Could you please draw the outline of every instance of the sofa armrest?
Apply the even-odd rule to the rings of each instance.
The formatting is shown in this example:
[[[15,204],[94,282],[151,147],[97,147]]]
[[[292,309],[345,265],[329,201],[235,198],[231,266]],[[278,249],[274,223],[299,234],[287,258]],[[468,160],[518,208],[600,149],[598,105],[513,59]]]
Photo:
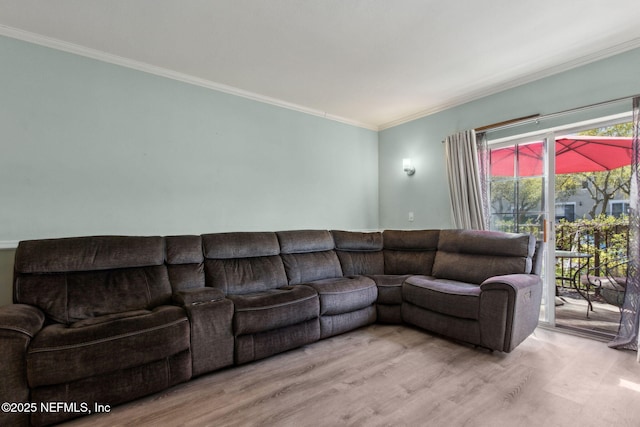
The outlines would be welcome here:
[[[233,364],[234,358],[234,338],[232,328],[234,312],[234,303],[225,297],[224,293],[219,288],[203,287],[178,291],[172,295],[175,303],[183,307],[186,312],[190,322],[191,338],[192,373],[194,377]]]
[[[542,294],[542,281],[540,276],[532,274],[512,274],[508,275],[495,276],[486,280],[481,284],[480,305],[480,319],[481,339],[484,346],[492,349],[509,352],[530,335],[537,326],[539,317],[540,305]]]
[[[223,300],[225,296],[222,290],[210,287],[203,287],[201,288],[197,288],[177,291],[177,292],[173,294],[173,301],[177,304],[184,307],[199,304]]]
[[[38,308],[23,304],[12,304],[0,307],[0,342],[2,342],[2,358],[0,358],[0,401],[4,402],[27,403],[30,395],[27,381],[26,366],[26,352],[32,338],[42,329],[46,317]],[[20,413],[0,412],[0,425],[29,425],[29,413]]]
[[[14,331],[25,335],[31,338],[41,330],[44,324],[45,317],[43,312],[36,307],[24,304],[12,304],[0,307],[0,330],[7,331]]]
[[[541,277],[533,274],[512,274],[508,275],[496,276],[486,279],[481,285],[481,291],[490,290],[494,290],[498,289],[507,290],[511,289],[515,292],[522,292],[538,286],[542,286],[542,282]]]

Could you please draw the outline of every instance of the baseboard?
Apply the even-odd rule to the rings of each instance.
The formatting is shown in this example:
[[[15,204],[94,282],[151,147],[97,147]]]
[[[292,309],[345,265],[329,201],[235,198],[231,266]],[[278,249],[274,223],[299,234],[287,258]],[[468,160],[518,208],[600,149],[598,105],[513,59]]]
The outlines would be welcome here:
[[[16,249],[18,245],[19,241],[15,240],[9,240],[5,241],[0,241],[0,250],[3,250]]]

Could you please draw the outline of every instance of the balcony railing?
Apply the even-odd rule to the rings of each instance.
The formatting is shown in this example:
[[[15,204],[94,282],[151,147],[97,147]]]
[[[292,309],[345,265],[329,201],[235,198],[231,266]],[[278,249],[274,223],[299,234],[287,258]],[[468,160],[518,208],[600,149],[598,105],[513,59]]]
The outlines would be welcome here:
[[[592,220],[579,220],[572,222],[561,220],[556,226],[556,249],[585,253],[592,255],[589,265],[589,275],[600,276],[606,274],[606,269],[618,264],[625,259],[628,251],[629,224],[627,216],[617,217],[602,215]],[[565,277],[574,275],[577,266],[565,263],[557,263],[556,270],[556,277]]]

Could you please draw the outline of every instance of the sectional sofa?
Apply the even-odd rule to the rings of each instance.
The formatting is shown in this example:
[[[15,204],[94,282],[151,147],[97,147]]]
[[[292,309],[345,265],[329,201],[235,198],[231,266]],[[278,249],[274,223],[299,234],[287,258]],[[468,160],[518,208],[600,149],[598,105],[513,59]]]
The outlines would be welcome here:
[[[199,375],[237,364],[243,364],[377,322],[411,325],[459,341],[502,352],[510,352],[535,329],[541,301],[540,254],[532,235],[456,230],[385,231],[368,233],[319,230],[297,230],[277,232],[241,232],[169,237],[101,236],[21,241],[16,252],[14,282],[14,304],[0,307],[0,340],[2,344],[0,401],[14,403],[0,414],[0,425],[46,425],[93,412],[96,404],[111,406],[159,391]]]

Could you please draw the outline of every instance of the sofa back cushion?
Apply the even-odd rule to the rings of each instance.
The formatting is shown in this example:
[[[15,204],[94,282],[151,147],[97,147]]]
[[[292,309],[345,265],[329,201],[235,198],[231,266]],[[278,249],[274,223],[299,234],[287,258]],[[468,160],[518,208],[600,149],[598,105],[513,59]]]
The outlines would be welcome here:
[[[436,252],[438,246],[439,230],[386,230],[381,234],[383,235],[384,257],[384,273],[402,275],[410,274],[421,275],[431,275]]]
[[[532,272],[532,259],[534,254],[536,242],[534,236],[529,234],[518,234],[493,231],[461,230],[441,230],[437,252],[433,268],[433,275],[438,278],[448,279],[477,284],[481,284],[487,278],[499,275],[522,273],[528,274]]]
[[[305,283],[324,279],[342,277],[342,270],[337,256],[334,250],[334,242],[331,233],[325,230],[295,230],[289,231],[277,232],[281,255],[284,264],[287,277],[290,285]]]
[[[33,305],[39,308],[51,319],[60,323],[68,324],[89,318],[135,310],[148,309],[171,302],[171,289],[164,260],[164,241],[162,237],[107,236],[21,241],[16,251],[14,282],[14,302]]]
[[[333,237],[335,245],[335,250],[339,260],[343,274],[346,276],[357,275],[380,275],[384,274],[384,264],[382,234],[378,232],[359,232],[339,231],[333,230],[331,233]]]
[[[205,286],[204,265],[204,260],[201,236],[193,235],[184,235],[180,236],[169,236],[165,237],[166,249],[166,262],[171,286],[174,292],[188,289],[201,288]]]
[[[259,292],[277,288],[287,285],[287,279],[282,261],[279,255],[279,245],[275,232],[234,232],[230,233],[221,233],[202,235],[204,253],[205,275],[206,286],[214,287],[220,289],[227,295],[238,295]]]

